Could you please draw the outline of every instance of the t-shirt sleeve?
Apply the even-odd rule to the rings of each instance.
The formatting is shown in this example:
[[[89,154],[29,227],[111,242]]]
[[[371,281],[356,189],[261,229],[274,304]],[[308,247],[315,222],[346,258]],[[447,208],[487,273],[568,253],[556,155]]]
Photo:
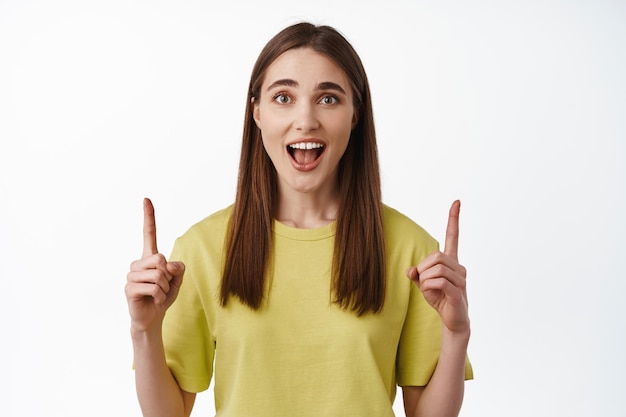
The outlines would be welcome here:
[[[396,379],[399,386],[425,386],[429,381],[437,365],[441,344],[441,320],[436,310],[428,304],[417,285],[411,284],[409,305],[398,348]],[[473,370],[469,361],[466,357],[465,374],[465,379],[473,379]],[[426,253],[438,250],[439,244],[434,240],[432,246]]]
[[[213,370],[213,359],[215,352],[215,344],[210,332],[206,316],[196,282],[198,272],[191,267],[194,263],[193,255],[191,255],[179,238],[175,244],[170,259],[185,263],[186,269],[182,284],[177,298],[166,313],[163,325],[163,340],[167,364],[182,390],[190,392],[200,392],[206,390],[209,386]]]

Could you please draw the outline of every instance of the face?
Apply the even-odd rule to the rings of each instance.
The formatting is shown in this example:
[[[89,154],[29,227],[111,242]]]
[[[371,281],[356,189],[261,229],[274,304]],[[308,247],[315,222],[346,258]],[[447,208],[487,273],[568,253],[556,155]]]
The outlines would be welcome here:
[[[337,166],[347,147],[351,131],[356,122],[352,91],[347,76],[331,59],[309,48],[301,48],[288,51],[279,56],[268,68],[261,89],[260,97],[254,102],[254,118],[261,131],[264,146],[277,172],[280,193],[333,193],[337,188]]]

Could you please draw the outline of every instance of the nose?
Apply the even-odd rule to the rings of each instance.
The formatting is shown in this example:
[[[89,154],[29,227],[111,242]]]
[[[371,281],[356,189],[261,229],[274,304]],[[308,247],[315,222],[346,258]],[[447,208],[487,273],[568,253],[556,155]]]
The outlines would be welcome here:
[[[314,104],[300,102],[297,106],[294,117],[293,125],[296,130],[304,132],[309,132],[315,130],[319,128],[319,121],[316,113],[316,109]]]

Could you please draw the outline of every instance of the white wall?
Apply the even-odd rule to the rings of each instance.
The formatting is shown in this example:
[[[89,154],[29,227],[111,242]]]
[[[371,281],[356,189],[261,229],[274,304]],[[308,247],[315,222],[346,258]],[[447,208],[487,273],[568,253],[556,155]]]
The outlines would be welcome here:
[[[442,240],[449,203],[455,198],[463,200],[460,256],[468,268],[473,335],[470,349],[477,380],[468,383],[462,416],[626,416],[623,394],[625,363],[625,226],[626,4],[617,0],[559,1],[318,1],[300,5],[291,1],[235,2],[163,1],[0,0],[0,306],[2,377],[0,416],[88,416],[139,415],[134,393],[127,311],[123,290],[128,265],[141,251],[141,198],[150,195],[156,205],[160,250],[168,254],[174,239],[191,224],[233,200],[246,86],[251,67],[262,46],[277,30],[302,19],[334,25],[348,36],[363,57],[373,90],[386,202],[409,215]],[[195,416],[212,415],[211,393],[200,395]]]

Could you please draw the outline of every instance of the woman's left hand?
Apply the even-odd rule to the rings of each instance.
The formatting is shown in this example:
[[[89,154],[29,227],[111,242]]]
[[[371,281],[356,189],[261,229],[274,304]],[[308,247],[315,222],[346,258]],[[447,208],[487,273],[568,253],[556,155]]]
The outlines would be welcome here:
[[[458,261],[458,247],[459,225],[460,201],[453,201],[449,214],[444,250],[443,252],[437,251],[429,255],[417,266],[408,267],[407,276],[419,287],[428,303],[437,310],[446,328],[453,333],[467,333],[470,329],[470,324],[468,312],[468,302],[466,288],[466,270]]]

